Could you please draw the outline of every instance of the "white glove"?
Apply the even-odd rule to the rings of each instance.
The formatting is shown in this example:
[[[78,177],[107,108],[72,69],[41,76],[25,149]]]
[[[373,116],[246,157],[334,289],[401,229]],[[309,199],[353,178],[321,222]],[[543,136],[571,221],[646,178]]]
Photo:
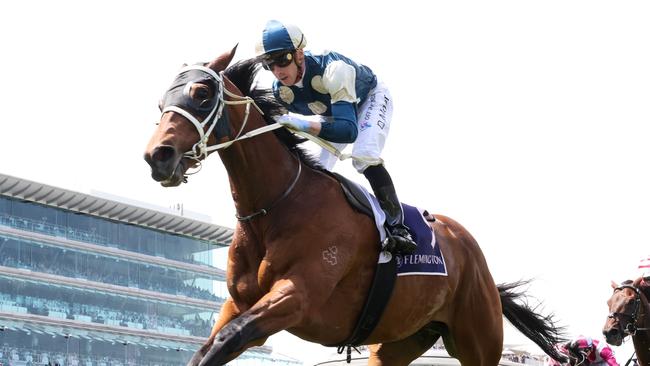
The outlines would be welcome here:
[[[288,114],[281,115],[276,120],[278,123],[290,129],[298,131],[308,131],[311,127],[311,122]]]

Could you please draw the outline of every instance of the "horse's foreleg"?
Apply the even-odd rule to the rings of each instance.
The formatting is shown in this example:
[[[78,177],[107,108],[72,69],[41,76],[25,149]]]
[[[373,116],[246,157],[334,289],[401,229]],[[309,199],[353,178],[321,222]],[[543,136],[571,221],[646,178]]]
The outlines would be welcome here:
[[[406,366],[416,359],[433,346],[440,335],[426,326],[414,334],[404,339],[398,341],[387,343],[371,345],[369,347],[370,353],[368,361],[368,366]]]
[[[204,345],[196,351],[192,358],[188,363],[187,366],[198,366],[200,362],[210,349],[214,341],[216,334],[228,323],[237,317],[241,312],[234,303],[234,301],[229,296],[223,304],[219,313],[219,316],[212,329],[210,336]]]
[[[275,283],[272,289],[253,306],[221,328],[216,335],[212,345],[199,364],[199,366],[214,366],[223,365],[234,358],[249,347],[260,344],[260,340],[264,340],[269,336],[280,331],[294,326],[300,322],[303,316],[305,295],[299,291],[291,280],[282,280]]]

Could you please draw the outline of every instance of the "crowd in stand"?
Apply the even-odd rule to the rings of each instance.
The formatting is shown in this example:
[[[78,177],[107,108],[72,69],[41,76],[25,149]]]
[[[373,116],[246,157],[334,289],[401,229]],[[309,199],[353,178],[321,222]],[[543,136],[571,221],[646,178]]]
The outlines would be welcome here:
[[[0,297],[0,305],[10,305],[27,309],[28,314],[42,315],[82,321],[149,330],[180,335],[191,335],[201,337],[208,337],[212,325],[209,320],[203,319],[197,314],[192,318],[184,319],[156,314],[149,314],[121,309],[119,310],[93,305],[78,304],[61,300],[44,299],[30,296],[13,296],[4,293]]]
[[[132,355],[127,354],[126,361],[123,355],[118,356],[121,350],[114,352],[114,356],[100,356],[82,355],[75,350],[67,352],[56,351],[50,352],[20,347],[12,347],[5,345],[0,351],[0,365],[21,366],[34,366],[38,365],[49,366],[156,366],[180,366],[185,365],[184,358],[189,358],[189,353],[185,350],[185,354],[172,357],[168,354],[157,355],[153,352],[143,356],[140,351]]]
[[[544,356],[538,355],[532,355],[525,353],[521,353],[519,354],[503,354],[503,358],[513,362],[532,365],[543,365],[544,361]]]
[[[146,279],[145,281],[138,281],[129,276],[128,263],[111,264],[111,270],[101,270],[108,267],[105,260],[93,258],[91,263],[85,265],[93,270],[79,271],[72,258],[67,258],[63,256],[57,257],[49,254],[42,249],[43,253],[34,253],[27,259],[23,259],[14,251],[5,248],[2,252],[2,266],[16,268],[29,269],[33,271],[86,280],[165,293],[212,301],[223,301],[225,298],[220,298],[206,289],[189,285],[180,277],[171,275],[163,270],[152,267],[146,267],[140,273],[139,278]],[[51,264],[53,256],[60,261],[55,265]],[[125,267],[123,272],[118,270],[120,266]]]
[[[150,240],[144,240],[140,246],[133,241],[140,241],[137,234],[133,235],[125,234],[130,240],[119,241],[121,240],[112,241],[97,232],[93,226],[90,230],[84,230],[80,228],[72,228],[47,222],[47,220],[34,220],[26,218],[20,218],[5,214],[0,214],[0,225],[6,225],[17,229],[41,233],[55,237],[60,237],[75,241],[94,244],[126,250],[154,256],[161,256],[160,250],[156,249],[160,246],[150,243],[154,240],[153,235],[144,233],[140,236],[146,237],[151,236]],[[165,251],[164,257],[170,259],[203,266],[206,266],[206,262],[197,260],[193,257],[192,253],[184,253],[178,250]],[[101,221],[96,223],[96,226],[115,225],[123,230],[132,230],[141,231],[146,229]],[[175,248],[177,243],[171,243],[175,241],[195,240],[170,234],[165,234],[169,236],[167,245]],[[88,217],[91,220],[102,220],[96,218]]]

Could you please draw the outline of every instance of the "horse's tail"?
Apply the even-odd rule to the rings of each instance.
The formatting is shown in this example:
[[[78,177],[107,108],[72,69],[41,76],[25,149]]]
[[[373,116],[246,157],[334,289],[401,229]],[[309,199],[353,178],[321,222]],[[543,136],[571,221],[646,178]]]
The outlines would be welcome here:
[[[539,314],[535,312],[537,307],[531,308],[527,302],[527,298],[523,292],[514,291],[516,288],[529,283],[529,281],[518,281],[518,282],[502,284],[497,285],[501,300],[503,314],[511,324],[536,344],[548,355],[554,359],[563,362],[569,361],[555,347],[556,344],[566,340],[564,334],[565,328],[556,325],[552,314],[545,316]],[[519,298],[523,299],[523,303],[515,302]]]

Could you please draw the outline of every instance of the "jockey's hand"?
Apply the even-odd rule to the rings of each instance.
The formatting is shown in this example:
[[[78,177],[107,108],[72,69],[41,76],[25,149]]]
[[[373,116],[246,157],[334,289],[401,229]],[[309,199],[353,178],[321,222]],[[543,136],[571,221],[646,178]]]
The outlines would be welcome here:
[[[277,122],[282,125],[292,130],[309,132],[312,126],[310,121],[299,118],[288,114],[285,114],[277,118]]]

